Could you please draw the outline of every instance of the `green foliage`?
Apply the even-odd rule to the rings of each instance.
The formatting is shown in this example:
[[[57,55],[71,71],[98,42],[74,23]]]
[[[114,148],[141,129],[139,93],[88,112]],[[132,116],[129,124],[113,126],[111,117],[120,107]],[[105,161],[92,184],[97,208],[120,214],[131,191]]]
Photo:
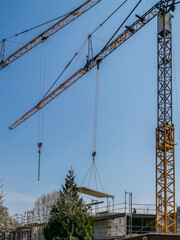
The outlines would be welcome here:
[[[60,195],[57,203],[53,207],[50,216],[49,221],[44,231],[44,235],[46,240],[53,240],[57,239],[62,240],[89,240],[93,239],[93,224],[92,217],[88,214],[84,203],[77,190],[77,185],[75,182],[75,177],[74,172],[71,168],[67,175],[65,180],[65,184],[60,191]]]

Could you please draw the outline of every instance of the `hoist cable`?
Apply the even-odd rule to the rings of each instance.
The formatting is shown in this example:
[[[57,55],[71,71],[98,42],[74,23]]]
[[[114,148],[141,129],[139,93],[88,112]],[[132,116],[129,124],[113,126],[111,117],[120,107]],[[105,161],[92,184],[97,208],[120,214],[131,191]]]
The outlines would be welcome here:
[[[91,152],[96,152],[97,136],[97,128],[98,114],[98,110],[99,94],[99,64],[97,65],[96,80],[95,96],[94,109],[94,121],[93,136],[93,149],[92,149],[93,151]]]
[[[42,93],[44,96],[45,90],[46,76],[46,48],[47,46],[45,41],[44,43],[44,70],[43,74],[44,74],[43,78]],[[42,121],[41,125],[42,123],[41,128],[41,136],[43,142],[44,125],[44,109],[42,109]]]
[[[136,9],[142,1],[143,0],[139,0],[139,1],[133,9],[128,15],[123,22],[115,32],[111,38],[109,40],[101,51],[95,58],[101,54],[103,51],[104,53],[104,51],[108,46],[109,44],[119,31],[126,22]]]
[[[58,17],[43,23],[36,26],[28,29],[21,32],[8,37],[2,40],[7,40],[18,36],[26,33],[33,30],[48,24],[52,22],[62,18],[68,15],[69,14],[70,14],[69,12],[68,14],[64,14],[64,15]]]
[[[89,186],[91,181],[92,175],[94,172],[95,183],[96,191],[97,189],[97,181],[96,172],[99,179],[101,186],[104,192],[104,187],[103,187],[101,179],[99,174],[95,163],[96,149],[97,132],[97,128],[98,112],[98,108],[99,90],[99,63],[97,64],[96,81],[95,93],[94,112],[94,120],[93,137],[93,152],[92,157],[93,155],[93,161],[83,181],[82,185],[83,185],[89,173],[88,188]]]
[[[41,122],[42,114],[40,110],[39,114],[38,125],[38,148],[39,146],[38,155],[38,181],[40,181],[40,157],[41,151],[40,147],[41,139]],[[39,93],[39,97],[41,100],[42,92],[42,76],[43,60],[42,62],[43,58],[43,45],[41,45],[40,63],[40,80]]]
[[[43,54],[43,45],[41,45],[41,49],[40,60],[40,77],[39,92],[39,99],[43,98],[42,97],[42,68],[43,62],[42,64]],[[41,130],[40,132],[41,126],[41,111],[39,111],[39,115],[38,126],[38,142],[40,142],[41,134]]]
[[[38,181],[40,181],[40,169],[41,165],[39,164],[41,164],[40,157],[40,153],[41,153],[39,149],[38,154],[39,152],[38,165]]]
[[[41,45],[41,51],[40,68],[40,87],[39,91],[40,99],[44,93],[45,86],[46,72],[46,43],[45,41],[43,45]],[[44,119],[44,111],[40,111],[42,112],[39,112],[38,132],[38,149],[39,147],[38,156],[39,154],[38,161],[38,181],[40,181],[40,177],[41,159],[41,150],[43,143],[43,137]],[[44,57],[44,62],[43,60]]]

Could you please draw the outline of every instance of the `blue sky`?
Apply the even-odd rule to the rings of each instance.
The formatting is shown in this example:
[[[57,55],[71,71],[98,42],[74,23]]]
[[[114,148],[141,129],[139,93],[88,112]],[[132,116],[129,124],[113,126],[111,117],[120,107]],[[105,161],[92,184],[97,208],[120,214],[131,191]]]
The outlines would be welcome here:
[[[41,51],[45,51],[45,46],[40,45],[0,72],[0,98],[1,106],[0,143],[1,175],[4,180],[4,192],[7,193],[5,203],[12,213],[20,213],[31,208],[35,199],[42,194],[56,190],[61,187],[68,169],[72,166],[75,170],[78,184],[81,184],[91,163],[94,103],[96,70],[92,70],[80,80],[47,106],[44,110],[44,123],[41,176],[41,181],[37,183],[37,171],[38,113],[13,131],[7,130],[10,125],[39,101],[40,69]],[[116,196],[116,202],[124,202],[124,190],[133,191],[134,202],[142,202],[155,203],[155,143],[157,84],[157,55],[156,30],[157,20],[155,19],[103,61],[100,67],[100,82],[96,163],[106,192]],[[123,1],[120,0],[104,0],[95,7],[46,41],[46,90],[50,86],[89,34]],[[0,26],[0,38],[2,39],[73,10],[84,2],[83,0],[52,0],[27,1],[19,0],[0,0],[1,5]],[[94,36],[107,41],[122,22],[137,1],[129,0],[126,5]],[[179,94],[180,84],[179,80],[180,72],[180,34],[179,30],[180,18],[180,7],[177,7],[173,22],[173,41],[175,56],[177,83],[177,91]],[[180,192],[178,191],[180,180],[178,173],[180,169],[180,137],[178,122],[175,83],[173,87],[174,93],[173,97],[174,105],[174,122],[176,129],[176,186],[176,201],[180,206]],[[63,81],[85,63],[87,49],[87,45],[78,62],[58,83]],[[30,40],[45,29],[45,27],[11,40],[22,43]],[[143,0],[142,4],[135,12],[140,15],[158,1]],[[22,45],[8,42],[6,48],[6,56]],[[95,53],[103,47],[104,42],[93,39]],[[132,23],[135,19],[134,14],[128,21],[127,25]]]

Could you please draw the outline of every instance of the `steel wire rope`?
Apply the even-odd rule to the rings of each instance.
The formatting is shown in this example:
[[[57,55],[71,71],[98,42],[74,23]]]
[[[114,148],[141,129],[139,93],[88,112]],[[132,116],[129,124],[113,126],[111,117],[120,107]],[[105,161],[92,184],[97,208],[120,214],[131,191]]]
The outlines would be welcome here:
[[[96,165],[95,166],[97,173],[98,176],[100,181],[101,186],[103,190],[103,192],[105,192],[101,179],[97,168]]]
[[[42,90],[42,68],[43,62],[42,64],[43,54],[43,45],[41,45],[40,63],[40,80],[39,93],[39,97],[41,100]],[[42,113],[40,112],[39,111],[38,127],[38,148],[40,143],[41,137],[41,121]],[[38,181],[40,181],[40,147],[38,153],[39,153],[38,162]]]
[[[5,52],[5,41],[1,41],[0,43],[1,45],[0,56],[0,60],[1,62],[4,58]]]
[[[96,149],[97,133],[97,128],[98,112],[98,108],[99,90],[99,63],[97,67],[96,78],[96,82],[95,93],[94,112],[94,120],[93,137],[93,153],[96,153]],[[93,170],[94,170],[95,183],[96,189],[97,191],[97,184],[96,171],[100,182],[101,186],[104,192],[104,188],[98,171],[97,167],[95,163],[95,159],[93,157],[93,161],[83,182],[83,184],[88,175],[90,170],[90,174],[88,183],[88,187],[90,186],[91,178],[92,178]]]
[[[118,28],[112,36],[108,41],[104,47],[99,54],[97,54],[94,58],[96,59],[103,51],[104,53],[104,51],[108,46],[109,44],[119,31],[129,18],[140,4],[142,1],[143,0],[139,0],[139,1],[133,9],[128,15],[123,22]]]
[[[122,4],[115,9],[103,22],[89,35],[92,35],[100,28],[115,14],[128,0],[125,0]]]
[[[71,64],[75,58],[79,53],[81,50],[85,45],[87,41],[87,39],[86,39],[79,49],[74,55],[68,63],[63,70],[59,75],[54,82],[50,87],[41,100],[42,101],[48,94],[60,78]]]
[[[106,43],[107,41],[93,35],[92,36],[93,38]]]
[[[99,82],[100,78],[99,73],[99,64],[97,65],[96,78],[95,94],[94,109],[94,120],[93,135],[93,144],[92,148],[93,147],[92,151],[93,153],[96,152],[97,138],[97,130],[98,116],[98,112],[99,96]]]
[[[85,176],[81,185],[81,187],[82,187],[90,171],[93,164],[94,163],[92,163],[89,168]]]
[[[94,169],[95,181],[96,191],[97,189],[97,182],[96,175],[95,166]]]
[[[62,18],[66,16],[72,12],[65,14],[61,16],[55,18],[41,24],[37,25],[33,27],[18,33],[10,36],[2,40],[3,41],[10,39],[11,39],[20,35],[24,34],[37,28],[41,27],[50,23],[57,20]]]
[[[23,45],[27,43],[25,42],[21,42],[9,40],[6,40],[6,42],[12,43],[15,44],[19,44],[17,45],[22,44]]]
[[[46,55],[47,51],[45,50],[47,50],[46,47],[47,49],[46,41],[42,44],[44,44],[44,72],[43,81],[42,92],[43,96],[45,92],[46,76],[46,58],[47,60]],[[44,109],[42,109],[42,121],[41,125],[42,123],[41,130],[41,135],[42,141],[43,143],[44,131]]]
[[[90,174],[88,184],[88,188],[90,185],[91,179],[94,165],[94,163],[92,163],[92,166]]]
[[[96,170],[97,168],[95,164],[95,162],[93,162],[90,166],[85,176],[85,178],[84,178],[82,183],[81,186],[82,187],[85,182],[85,181],[87,178],[90,172],[90,174],[88,182],[88,188],[90,185],[93,172],[93,168],[94,170],[95,179],[96,191],[97,189],[98,184],[97,186],[97,182],[96,171],[97,173],[98,174],[97,170]],[[100,180],[100,181],[102,185],[101,178]],[[102,186],[103,192],[104,190]]]
[[[68,79],[73,74],[75,69],[77,66],[77,65],[79,62],[82,56],[83,52],[83,51],[85,48],[85,46],[88,40],[88,38],[86,38],[86,39],[81,47],[78,51],[78,55],[76,55],[76,57],[73,61],[71,67],[69,66],[70,67],[69,71],[67,75]]]
[[[95,158],[96,154],[96,148],[97,132],[97,124],[98,110],[98,106],[99,90],[99,64],[97,65],[96,80],[95,94],[94,109],[94,120],[93,137],[93,144],[92,148],[93,146],[92,153],[93,151],[92,157],[93,155],[93,160],[92,167],[89,179],[88,188],[89,186],[93,170],[94,167],[94,173],[95,181],[96,191],[97,189],[96,172]]]
[[[46,72],[46,42],[44,42],[42,46],[41,44],[41,49],[40,66],[40,81],[39,94],[40,99],[44,93],[45,88]],[[40,181],[40,164],[41,156],[40,158],[41,152],[41,148],[43,143],[43,139],[44,121],[44,110],[43,110],[39,112],[38,130],[38,145],[39,149],[38,154],[39,152],[38,169],[38,181]],[[43,60],[44,58],[44,62]]]
[[[0,42],[1,45],[0,50],[0,61],[2,61],[3,57],[3,44],[4,43]]]
[[[39,99],[41,99],[42,95],[42,61],[43,55],[42,57],[43,53],[43,48],[42,50],[43,46],[42,44],[41,46],[40,61],[40,77],[39,92]],[[39,113],[38,128],[38,142],[40,142],[40,136],[41,138],[40,134],[41,134],[40,130],[41,126],[40,128],[41,124],[41,110]]]

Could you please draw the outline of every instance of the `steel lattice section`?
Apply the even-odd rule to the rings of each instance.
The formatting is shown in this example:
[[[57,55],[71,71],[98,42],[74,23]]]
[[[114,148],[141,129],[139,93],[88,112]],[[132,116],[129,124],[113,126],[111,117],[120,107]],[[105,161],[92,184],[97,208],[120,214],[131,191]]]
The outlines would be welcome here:
[[[172,38],[171,33],[166,33],[166,37],[159,35],[158,36],[158,126],[160,126],[164,123],[168,123],[170,126],[172,123],[172,53],[171,55],[172,49],[172,45],[171,40]]]
[[[157,138],[156,145],[156,195],[157,199],[156,206],[157,206],[156,211],[156,231],[163,233],[176,233],[176,226],[175,203],[175,175],[174,152],[174,126],[164,125],[157,128],[156,133],[156,140]]]

